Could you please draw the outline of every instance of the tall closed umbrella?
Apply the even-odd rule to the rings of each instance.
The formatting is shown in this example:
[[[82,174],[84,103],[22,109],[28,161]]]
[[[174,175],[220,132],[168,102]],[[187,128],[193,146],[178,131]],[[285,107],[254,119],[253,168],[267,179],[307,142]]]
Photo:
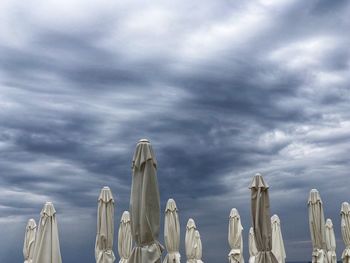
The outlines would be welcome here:
[[[309,224],[311,237],[313,248],[312,259],[312,263],[326,263],[327,261],[326,251],[325,234],[325,222],[322,201],[319,193],[315,188],[310,191],[308,202],[309,218]]]
[[[129,259],[129,263],[148,263],[161,262],[161,256],[163,248],[158,241],[160,226],[160,198],[157,177],[157,162],[150,141],[143,139],[138,142],[133,159],[132,166],[133,171],[130,202],[131,227],[133,238],[136,244],[132,251],[131,255]]]
[[[228,255],[229,261],[231,263],[244,263],[243,252],[243,239],[242,234],[243,228],[241,222],[239,213],[237,209],[232,207],[229,218],[228,240],[231,249]]]
[[[196,256],[196,251],[195,244],[196,238],[195,240],[196,225],[193,219],[191,218],[190,218],[187,223],[186,227],[185,242],[185,248],[187,260],[187,263],[197,263]]]
[[[199,231],[197,230],[195,230],[194,245],[195,254],[195,258],[197,263],[203,263],[202,258],[202,244]]]
[[[249,232],[249,257],[249,263],[255,263],[255,258],[258,252],[258,251],[256,247],[254,232],[253,227],[250,227]]]
[[[341,231],[344,243],[346,247],[345,248],[342,254],[342,257],[343,263],[350,263],[350,206],[347,202],[343,202],[341,206]]]
[[[331,219],[327,219],[325,225],[325,231],[326,243],[327,257],[328,263],[337,263],[336,250],[336,242],[335,237],[332,220]]]
[[[24,263],[32,263],[33,254],[34,250],[35,243],[35,239],[37,227],[36,223],[34,219],[29,219],[26,226],[25,232],[24,245],[23,247]]]
[[[272,235],[272,252],[275,256],[278,262],[279,263],[285,263],[286,255],[283,238],[282,236],[280,219],[279,218],[276,214],[271,217]]]
[[[130,220],[130,214],[128,211],[124,211],[121,218],[119,227],[118,236],[118,250],[120,258],[120,259],[119,263],[127,263],[131,253],[132,249],[132,243],[133,245],[132,238]]]
[[[109,187],[104,186],[101,191],[98,200],[97,223],[97,230],[95,246],[95,257],[96,263],[113,263],[115,260],[115,256],[113,252],[114,222],[114,201],[112,193]]]
[[[166,206],[165,213],[164,234],[165,246],[168,253],[164,259],[162,263],[180,263],[180,255],[179,251],[180,239],[180,226],[179,222],[178,211],[176,203],[173,199],[169,199]]]
[[[40,215],[40,219],[37,232],[33,257],[33,263],[62,263],[59,240],[58,229],[56,217],[56,210],[51,202],[46,202],[42,210]]]
[[[255,238],[257,248],[258,252],[255,259],[255,263],[277,263],[277,260],[271,251],[272,247],[272,235],[270,214],[269,207],[270,209],[269,192],[268,193],[269,186],[265,183],[261,174],[256,174],[253,179],[250,186],[251,192],[251,208],[253,227]]]

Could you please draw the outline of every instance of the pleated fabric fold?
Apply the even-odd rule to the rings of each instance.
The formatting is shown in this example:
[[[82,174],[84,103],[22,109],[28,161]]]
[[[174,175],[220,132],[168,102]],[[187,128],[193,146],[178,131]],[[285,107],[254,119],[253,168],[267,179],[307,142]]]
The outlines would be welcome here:
[[[160,226],[160,199],[157,175],[157,163],[153,149],[150,143],[147,139],[142,139],[137,144],[132,163],[133,174],[132,179],[130,203],[131,229],[133,238],[135,242],[135,246],[133,249],[128,262],[131,263],[150,263],[161,262],[161,255],[164,248],[158,241]]]
[[[97,223],[97,231],[95,245],[95,257],[96,263],[113,263],[115,260],[115,256],[113,250],[114,226],[114,202],[113,195],[109,187],[104,186],[101,191],[98,200]]]
[[[272,231],[271,227],[270,210],[269,191],[268,193],[269,187],[265,182],[261,174],[256,174],[253,179],[250,185],[251,193],[251,208],[253,227],[256,245],[258,252],[255,258],[255,263],[278,263],[276,258],[271,251],[272,247]]]

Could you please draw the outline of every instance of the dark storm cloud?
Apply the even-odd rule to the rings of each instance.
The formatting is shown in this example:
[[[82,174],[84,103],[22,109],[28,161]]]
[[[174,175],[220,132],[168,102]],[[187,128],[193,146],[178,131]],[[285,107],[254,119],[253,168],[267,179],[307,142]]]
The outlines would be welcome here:
[[[252,175],[259,171],[263,173],[271,187],[271,213],[278,213],[282,221],[288,260],[309,260],[311,248],[308,234],[306,201],[310,188],[318,188],[324,200],[326,216],[333,218],[337,237],[340,242],[339,211],[341,202],[349,198],[347,192],[349,163],[348,159],[350,126],[349,117],[349,38],[344,34],[349,26],[347,19],[350,8],[346,2],[314,1],[293,1],[281,3],[277,1],[240,2],[156,3],[151,4],[131,3],[124,5],[103,1],[97,4],[59,5],[52,3],[27,6],[23,3],[5,2],[0,14],[5,22],[0,28],[0,81],[0,243],[5,252],[0,254],[0,261],[8,262],[14,255],[19,262],[24,225],[29,216],[37,218],[42,205],[47,200],[53,201],[59,214],[63,262],[92,262],[95,230],[96,200],[101,186],[109,185],[115,194],[117,202],[116,223],[123,210],[127,209],[131,179],[131,160],[137,140],[147,136],[152,142],[158,159],[162,209],[169,197],[175,198],[179,207],[183,236],[187,219],[193,216],[201,233],[204,247],[204,262],[226,262],[228,249],[226,242],[228,213],[232,207],[238,208],[243,219],[245,246],[250,225],[249,186]],[[338,241],[339,253],[343,245]]]

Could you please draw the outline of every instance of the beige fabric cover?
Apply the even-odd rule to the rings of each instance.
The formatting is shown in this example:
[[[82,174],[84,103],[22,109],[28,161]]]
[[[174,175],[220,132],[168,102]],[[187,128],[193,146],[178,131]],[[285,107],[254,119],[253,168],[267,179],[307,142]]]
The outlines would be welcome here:
[[[180,239],[180,226],[179,222],[178,211],[176,203],[173,199],[169,199],[166,206],[165,213],[164,234],[165,246],[168,253],[164,259],[162,263],[180,263],[180,255],[179,251]]]
[[[198,230],[195,230],[194,245],[195,255],[196,263],[203,263],[202,258],[202,244],[199,232]]]
[[[133,239],[136,244],[132,251],[131,255],[129,259],[129,263],[148,263],[161,262],[161,256],[163,248],[158,241],[160,225],[160,198],[157,177],[157,162],[151,145],[149,141],[145,139],[141,139],[137,145],[132,164],[133,173],[132,180],[130,204],[131,226]]]
[[[196,246],[195,241],[196,241],[195,237],[196,227],[194,220],[191,218],[190,218],[187,223],[186,229],[185,240],[185,248],[187,260],[187,263],[197,263],[196,256]]]
[[[313,248],[312,259],[312,263],[326,263],[327,261],[326,251],[325,232],[325,222],[322,201],[319,193],[315,188],[310,191],[308,202],[309,218],[309,224]]]
[[[120,258],[120,259],[119,263],[127,263],[129,258],[131,254],[133,242],[132,241],[131,227],[130,220],[130,214],[128,211],[124,211],[121,218],[119,227],[118,236],[118,251]]]
[[[56,216],[56,210],[51,202],[46,202],[42,210],[40,215],[40,219],[37,232],[33,257],[33,263],[62,263],[61,257],[59,240],[57,223]]]
[[[281,263],[285,263],[286,255],[283,238],[282,236],[280,219],[279,218],[276,214],[271,217],[272,235],[272,252],[275,256],[278,262]]]
[[[254,232],[253,227],[250,227],[249,232],[249,253],[250,257],[249,259],[249,263],[253,263],[255,262],[255,258],[258,252],[257,248],[256,248]]]
[[[262,175],[256,174],[253,179],[250,186],[251,192],[251,208],[253,227],[255,238],[255,240],[258,252],[255,259],[255,263],[277,263],[277,260],[271,251],[272,245],[272,232],[271,227],[269,195],[268,190],[268,185],[264,181]]]
[[[36,233],[37,227],[36,223],[34,219],[29,219],[26,226],[25,233],[24,243],[23,250],[24,259],[24,263],[32,263],[33,254],[34,250]]]
[[[113,263],[115,260],[115,256],[113,252],[114,224],[114,201],[112,193],[109,187],[104,186],[101,191],[98,200],[97,225],[97,231],[95,245],[95,255],[96,263]]]
[[[342,254],[342,257],[343,263],[350,263],[350,207],[348,203],[347,202],[343,202],[341,206],[341,231],[343,239],[345,246],[345,248]]]
[[[229,261],[231,263],[244,263],[243,252],[243,238],[242,234],[243,228],[241,222],[239,213],[237,209],[232,207],[229,218],[228,240],[231,249],[228,255]]]
[[[332,220],[331,219],[327,219],[325,225],[325,231],[326,243],[327,259],[328,263],[337,263],[336,250],[336,242],[335,237]]]

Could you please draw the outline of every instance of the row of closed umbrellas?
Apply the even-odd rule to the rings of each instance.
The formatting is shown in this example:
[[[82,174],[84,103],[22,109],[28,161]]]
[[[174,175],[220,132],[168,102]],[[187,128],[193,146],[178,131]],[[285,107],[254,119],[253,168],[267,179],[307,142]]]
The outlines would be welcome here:
[[[164,248],[158,241],[160,226],[160,202],[157,175],[157,162],[150,142],[143,138],[137,144],[132,164],[132,180],[129,212],[125,211],[121,217],[118,234],[118,250],[120,257],[120,263],[160,263]],[[250,186],[251,192],[251,204],[252,226],[249,232],[249,263],[284,263],[286,257],[280,225],[280,221],[277,214],[270,218],[270,206],[268,186],[261,175],[257,173],[254,177]],[[37,227],[33,218],[29,220],[26,229],[23,253],[25,258],[25,263],[62,263],[61,257],[55,208],[51,202],[47,202],[42,209],[38,226]],[[313,246],[312,261],[316,263],[336,263],[334,233],[330,219],[324,222],[322,202],[318,192],[312,189],[308,200],[311,237]],[[95,258],[97,263],[113,263],[116,259],[113,250],[114,222],[114,200],[110,187],[103,187],[98,199],[97,230],[95,246]],[[164,237],[167,253],[162,263],[180,263],[180,230],[178,210],[174,200],[169,198],[165,212]],[[244,263],[243,254],[242,231],[243,229],[237,209],[233,208],[230,213],[229,222],[228,239],[231,249],[228,255],[229,263]],[[185,245],[187,263],[202,263],[202,241],[194,220],[190,218],[186,226]],[[350,206],[345,202],[342,206],[342,232],[344,241],[347,247],[342,256],[343,260],[350,258]]]
[[[39,226],[40,232],[36,233],[37,226],[34,219],[29,219],[26,229],[24,246],[23,251],[25,259],[25,263],[36,262],[48,262],[49,258],[55,255],[51,262],[61,262],[59,241],[57,227],[56,213],[52,203],[47,202],[42,210]],[[104,187],[99,195],[98,202],[97,232],[95,246],[95,254],[96,262],[115,262],[115,257],[113,250],[114,222],[114,200],[113,195],[109,187]],[[162,262],[167,263],[179,263],[181,257],[179,252],[180,240],[180,227],[178,209],[174,199],[169,199],[166,203],[164,229],[164,238],[167,254]],[[230,263],[244,263],[243,252],[243,238],[242,233],[243,229],[239,213],[237,209],[233,208],[229,214],[228,242],[231,248],[228,257]],[[119,263],[127,263],[132,251],[133,242],[131,230],[130,215],[129,211],[124,211],[120,220],[118,235],[118,251],[120,259]],[[202,244],[199,232],[194,221],[191,217],[187,223],[186,228],[185,241],[186,255],[188,263],[200,263],[202,256]],[[272,251],[280,263],[284,263],[286,258],[280,225],[280,221],[277,215],[271,216],[272,236]],[[258,252],[255,242],[253,228],[250,228],[249,235],[249,249],[250,257],[249,262],[254,263]],[[36,238],[42,244],[46,244],[46,247],[37,246],[35,256],[34,251]]]
[[[328,218],[325,222],[325,215],[324,217],[323,203],[320,195],[317,189],[312,189],[310,192],[308,201],[309,217],[309,224],[310,230],[313,249],[312,256],[312,263],[337,263],[336,248],[336,240],[335,238],[332,220]],[[345,243],[345,248],[341,256],[343,263],[350,263],[350,206],[348,202],[343,202],[341,206],[340,217],[341,215],[341,231],[344,243]]]

